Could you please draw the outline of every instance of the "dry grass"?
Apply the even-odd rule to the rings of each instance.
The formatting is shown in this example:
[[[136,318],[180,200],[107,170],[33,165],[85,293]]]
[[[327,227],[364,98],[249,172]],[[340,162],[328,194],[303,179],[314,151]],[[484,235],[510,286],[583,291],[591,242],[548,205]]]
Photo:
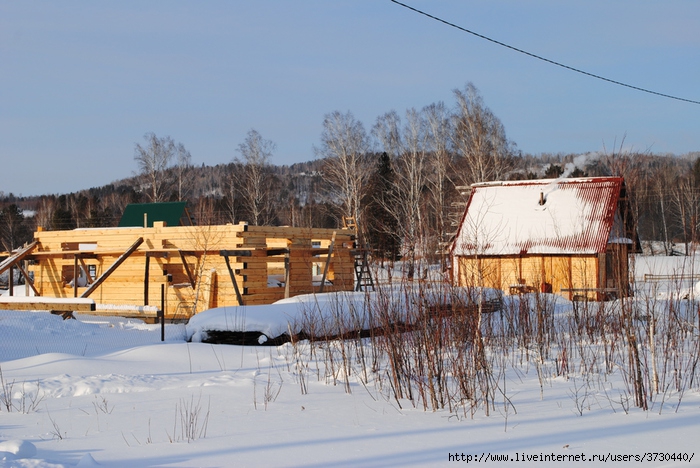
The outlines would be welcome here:
[[[320,381],[340,386],[349,393],[358,386],[369,388],[395,401],[399,407],[407,404],[432,411],[445,409],[459,416],[473,416],[476,412],[508,414],[516,410],[508,394],[506,374],[513,370],[521,374],[533,368],[537,373],[543,398],[549,379],[560,377],[571,380],[571,398],[576,412],[582,416],[594,401],[627,412],[633,406],[646,410],[678,407],[686,391],[698,388],[698,366],[700,347],[698,338],[699,308],[695,299],[676,296],[662,301],[648,294],[609,302],[580,302],[571,304],[557,296],[538,293],[503,297],[501,310],[487,312],[485,291],[475,288],[456,288],[443,284],[414,282],[392,288],[382,287],[367,299],[364,310],[349,309],[340,297],[331,314],[322,314],[310,308],[301,327],[314,338],[292,340],[291,350],[302,393],[308,392],[307,379],[315,373]],[[619,388],[608,388],[611,374],[619,374]]]

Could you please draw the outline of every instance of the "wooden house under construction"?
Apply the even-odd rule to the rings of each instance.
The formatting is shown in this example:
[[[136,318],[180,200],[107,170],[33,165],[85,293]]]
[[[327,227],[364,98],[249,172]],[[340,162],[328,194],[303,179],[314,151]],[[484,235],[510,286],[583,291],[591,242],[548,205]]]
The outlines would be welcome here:
[[[472,185],[470,196],[451,249],[453,281],[459,285],[498,288],[509,294],[539,291],[560,294],[570,299],[602,300],[630,294],[628,257],[631,252],[639,251],[639,241],[633,226],[623,179],[618,177],[583,178],[480,183]]]
[[[246,224],[199,226],[171,226],[138,208],[129,215],[145,224],[139,227],[125,225],[115,228],[76,229],[68,231],[37,231],[34,242],[3,262],[3,268],[16,267],[27,277],[34,295],[46,298],[91,298],[96,304],[96,313],[133,316],[155,316],[155,310],[162,306],[166,318],[186,318],[205,309],[224,306],[268,304],[284,298],[307,293],[353,290],[356,273],[354,251],[355,232],[351,229],[321,229],[250,226]],[[179,210],[167,210],[176,222]]]

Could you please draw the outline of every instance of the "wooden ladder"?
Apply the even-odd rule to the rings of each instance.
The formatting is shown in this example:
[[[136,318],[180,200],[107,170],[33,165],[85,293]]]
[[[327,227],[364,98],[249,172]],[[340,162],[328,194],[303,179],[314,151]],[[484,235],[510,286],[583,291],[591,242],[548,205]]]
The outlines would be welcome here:
[[[342,216],[344,217],[342,218],[343,224],[343,229],[345,229],[356,230],[357,228],[355,217]]]
[[[368,261],[368,249],[358,249],[353,251],[356,282],[355,291],[368,290],[364,288],[370,287],[373,292],[375,289],[374,283]]]

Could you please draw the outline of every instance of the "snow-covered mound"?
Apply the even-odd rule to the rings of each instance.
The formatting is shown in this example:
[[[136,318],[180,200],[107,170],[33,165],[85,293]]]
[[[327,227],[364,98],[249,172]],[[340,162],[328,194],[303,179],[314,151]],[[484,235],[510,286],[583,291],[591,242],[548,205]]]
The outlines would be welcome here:
[[[37,451],[35,445],[28,441],[15,439],[2,442],[0,442],[0,460],[5,461],[31,458],[35,456]]]
[[[466,306],[482,303],[491,306],[501,301],[501,292],[493,289],[458,288],[446,290],[397,287],[375,292],[341,292],[300,295],[267,305],[222,307],[206,310],[190,318],[186,330],[188,340],[195,342],[207,341],[212,332],[252,333],[265,336],[253,336],[262,345],[269,338],[300,335],[313,336],[335,336],[354,330],[369,330],[382,324],[380,318],[388,319],[393,323],[413,323],[416,318],[415,314],[430,308],[452,304],[456,301]]]

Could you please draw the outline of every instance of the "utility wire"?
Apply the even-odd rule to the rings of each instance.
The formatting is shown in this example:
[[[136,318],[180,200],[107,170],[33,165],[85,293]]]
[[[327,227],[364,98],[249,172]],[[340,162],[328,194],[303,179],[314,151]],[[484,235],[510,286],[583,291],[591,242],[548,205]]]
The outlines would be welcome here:
[[[434,20],[444,24],[501,46],[556,66],[594,78],[625,87],[651,94],[667,98],[686,102],[694,104],[700,104],[700,101],[693,100],[666,94],[635,86],[614,80],[566,65],[526,51],[499,41],[457,25],[413,7],[395,0],[390,0],[391,2]]]

